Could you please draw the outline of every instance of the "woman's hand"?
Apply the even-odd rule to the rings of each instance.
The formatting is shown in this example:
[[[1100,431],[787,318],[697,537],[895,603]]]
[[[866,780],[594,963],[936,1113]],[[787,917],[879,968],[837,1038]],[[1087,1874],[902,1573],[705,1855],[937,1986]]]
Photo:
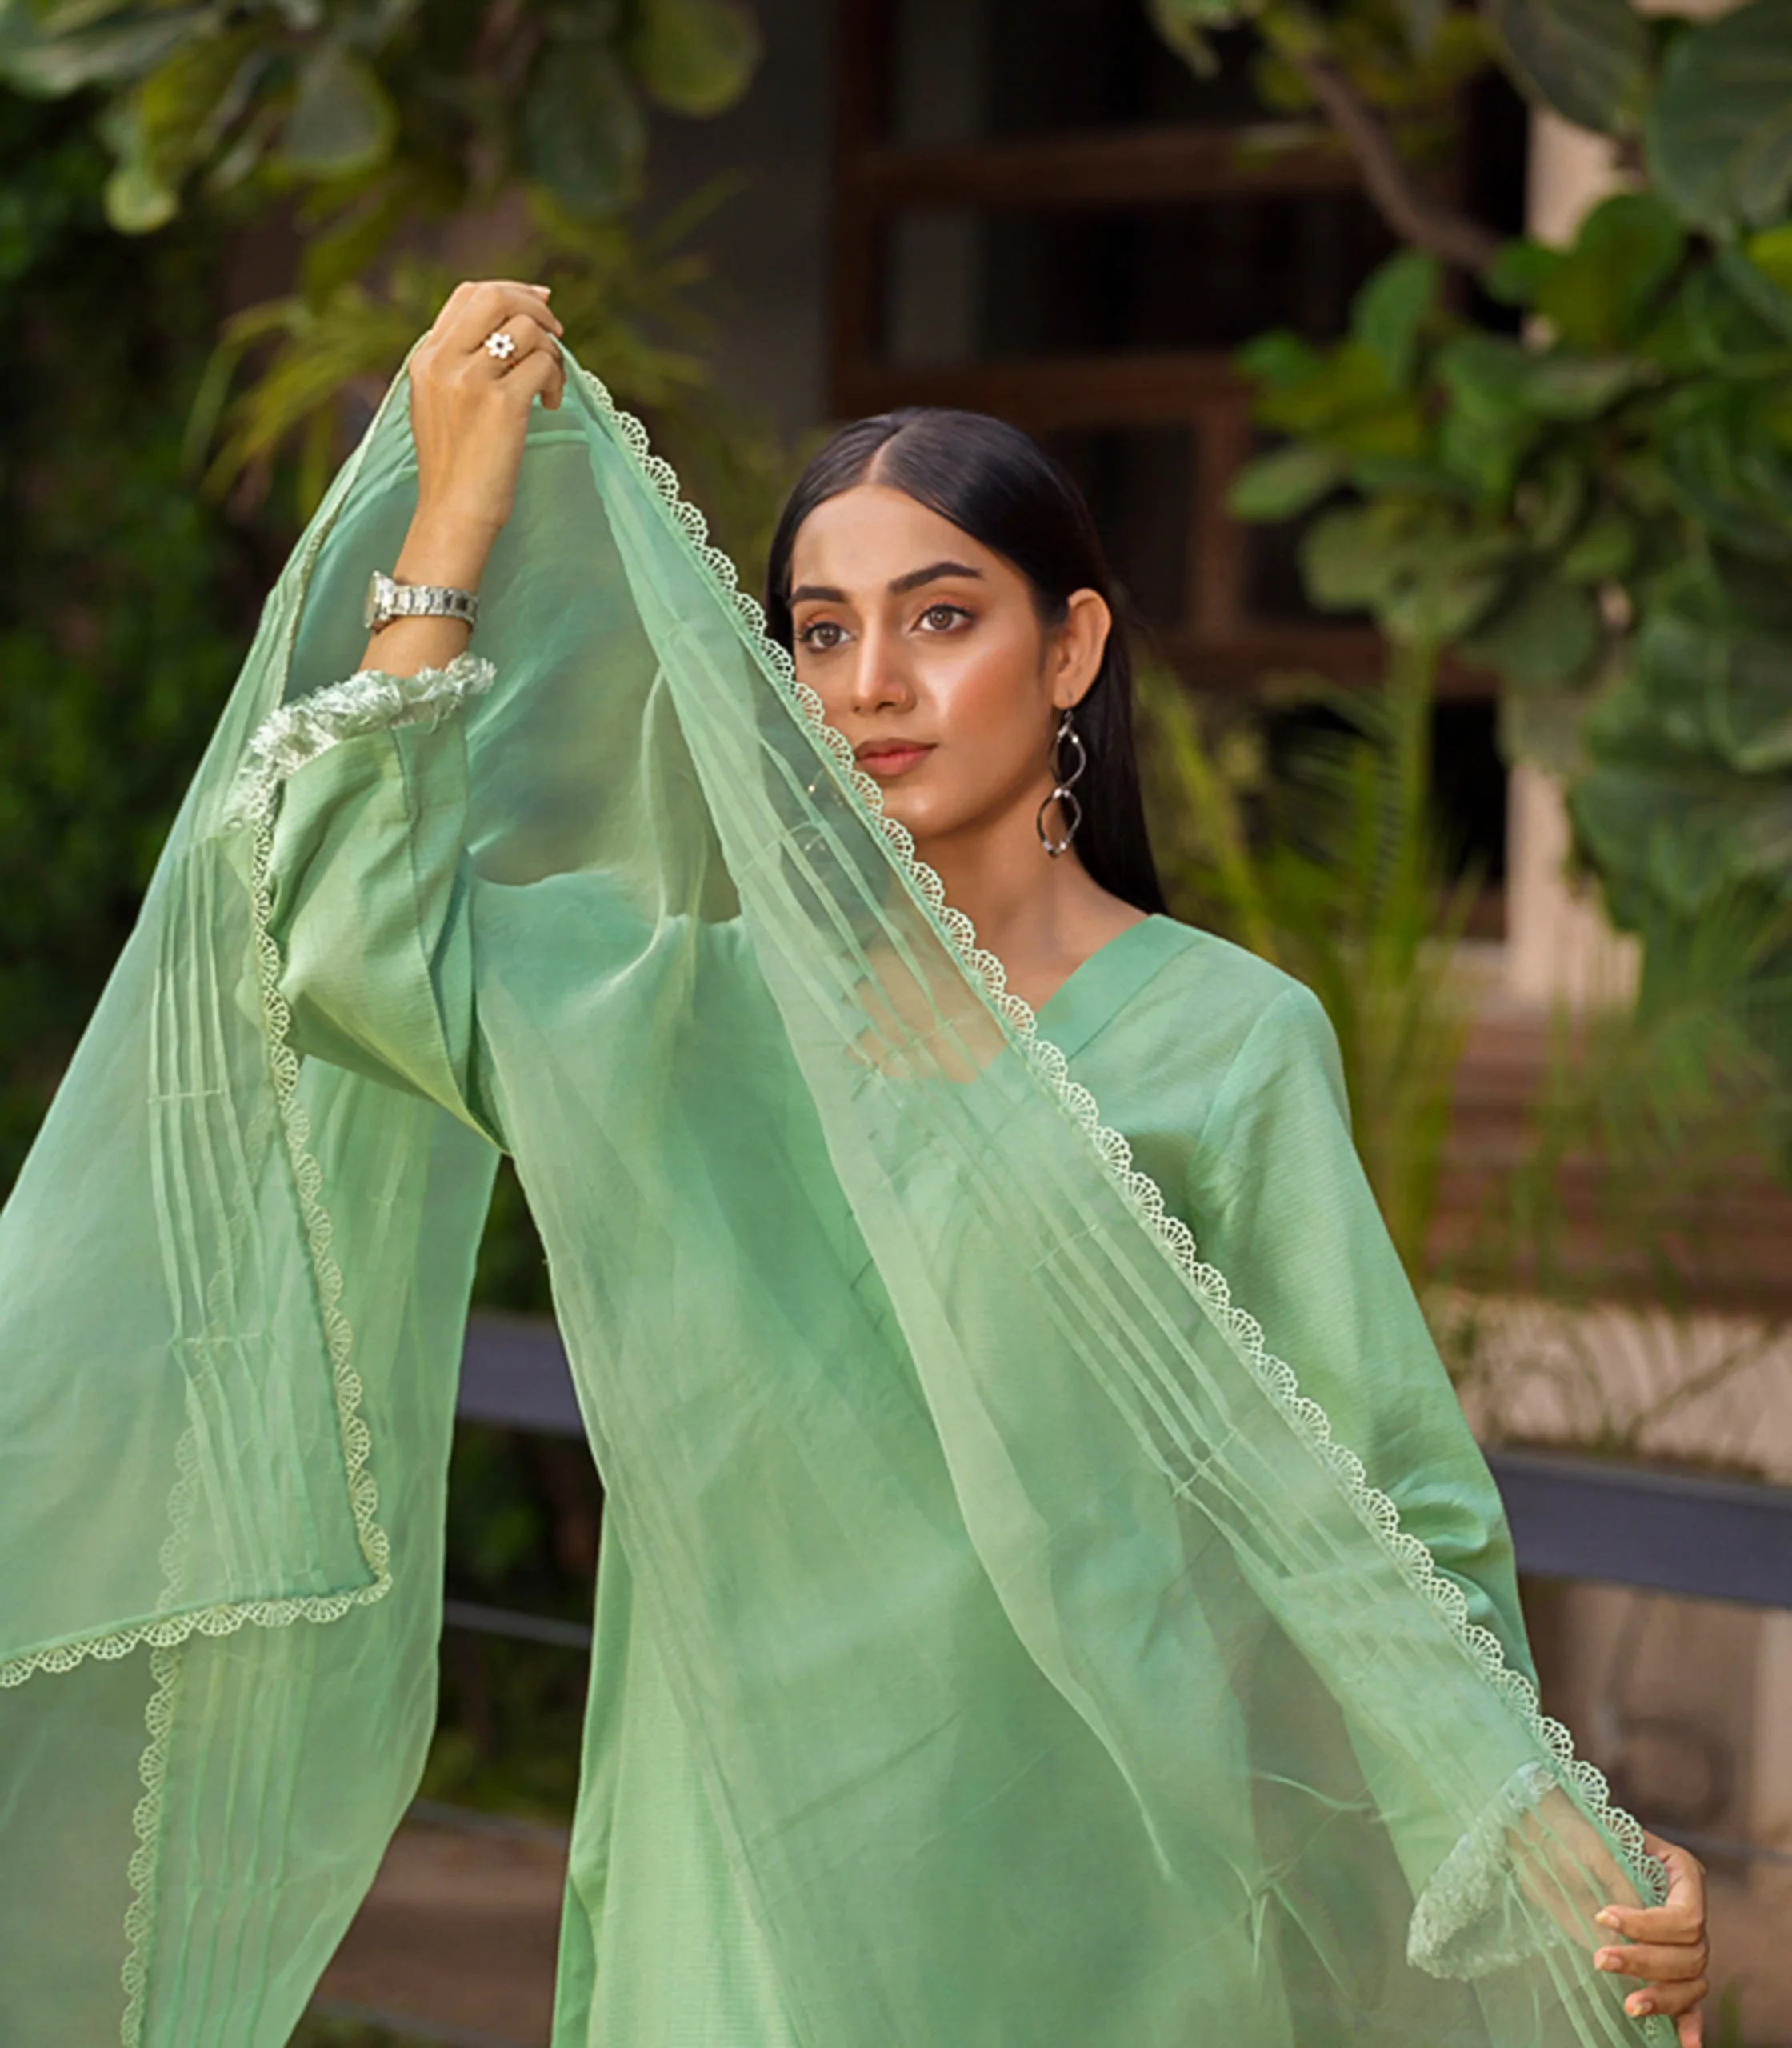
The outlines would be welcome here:
[[[410,360],[411,426],[418,462],[418,520],[487,527],[494,534],[510,516],[530,408],[537,395],[549,409],[558,409],[564,391],[564,369],[557,342],[562,326],[547,306],[550,286],[489,279],[458,285]],[[499,330],[511,338],[514,351],[507,358],[494,358],[484,344]]]
[[[1628,1995],[1625,2010],[1634,2015],[1657,2011],[1675,2017],[1681,2048],[1700,2048],[1702,2042],[1702,2001],[1709,1991],[1704,1867],[1690,1852],[1645,1830],[1645,1846],[1668,1867],[1670,1887],[1665,1903],[1655,1907],[1607,1905],[1594,1918],[1626,1939],[1596,1953],[1597,1966],[1650,1980],[1650,1987]]]
[[[418,464],[418,504],[392,574],[398,582],[477,590],[493,542],[510,514],[530,410],[538,395],[550,410],[559,407],[566,376],[557,340],[563,328],[546,303],[550,286],[488,279],[459,284],[410,358],[408,373],[412,434]],[[447,663],[466,646],[468,630],[463,622],[439,616],[396,618],[373,633],[361,666],[401,676]],[[491,355],[484,342],[500,330],[515,344],[508,357]]]

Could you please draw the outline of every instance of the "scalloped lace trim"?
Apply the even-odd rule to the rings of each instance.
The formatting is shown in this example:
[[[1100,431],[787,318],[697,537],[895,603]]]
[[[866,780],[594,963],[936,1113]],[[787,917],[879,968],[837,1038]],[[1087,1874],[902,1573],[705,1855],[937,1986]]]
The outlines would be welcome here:
[[[1204,1308],[1230,1334],[1250,1370],[1337,1482],[1362,1521],[1416,1587],[1448,1620],[1472,1660],[1557,1766],[1559,1781],[1573,1786],[1601,1823],[1622,1846],[1646,1900],[1659,1904],[1669,1887],[1666,1866],[1646,1849],[1641,1825],[1612,1799],[1606,1777],[1593,1762],[1575,1757],[1570,1730],[1542,1710],[1537,1689],[1526,1674],[1510,1666],[1497,1636],[1470,1618],[1466,1594],[1439,1569],[1425,1542],[1403,1528],[1394,1499],[1370,1482],[1360,1458],[1334,1437],[1329,1418],[1318,1403],[1301,1393],[1294,1370],[1269,1350],[1259,1322],[1233,1302],[1226,1277],[1200,1257],[1190,1226],[1169,1210],[1158,1183],[1134,1164],[1128,1139],[1103,1123],[1092,1093],[1070,1077],[1067,1057],[1039,1033],[1033,1009],[1008,987],[1000,958],[978,944],[972,920],[946,902],[940,876],[916,854],[911,834],[882,809],[882,786],[858,765],[847,738],[826,722],[822,699],[798,678],[791,654],[767,634],[762,606],[738,585],[738,571],[727,554],[709,543],[705,515],[682,496],[673,466],[654,453],[643,423],[617,405],[602,382],[578,366],[578,375],[645,478],[658,494],[721,595],[733,608],[740,631],[801,718],[813,739],[890,843],[894,861],[942,937],[1014,1030],[1019,1046],[1071,1119],[1085,1132],[1114,1183],[1153,1234]],[[1447,1891],[1458,1900],[1466,1897],[1470,1866],[1499,1854],[1497,1837],[1483,1842],[1471,1830],[1432,1879],[1450,1871]],[[1480,1881],[1491,1885],[1490,1864]]]
[[[1503,1925],[1499,1913],[1502,1886],[1514,1869],[1507,1831],[1533,1810],[1555,1783],[1544,1766],[1532,1761],[1516,1770],[1438,1866],[1416,1902],[1408,1930],[1407,1961],[1436,1977],[1468,1979],[1521,1960],[1534,1950],[1535,1943],[1514,1922],[1510,1933],[1488,1937],[1486,1928]]]
[[[346,739],[399,725],[421,723],[434,726],[492,687],[496,674],[490,660],[465,650],[442,668],[424,667],[411,676],[396,676],[376,670],[362,670],[346,678],[278,708],[265,718],[251,738],[225,818],[226,824],[254,823],[270,810],[280,782]]]

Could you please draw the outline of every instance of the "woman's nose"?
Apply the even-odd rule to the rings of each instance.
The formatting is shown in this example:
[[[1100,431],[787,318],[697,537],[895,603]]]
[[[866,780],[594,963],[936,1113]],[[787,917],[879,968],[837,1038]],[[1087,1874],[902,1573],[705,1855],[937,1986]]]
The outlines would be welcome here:
[[[898,642],[874,629],[862,638],[852,679],[852,701],[854,710],[862,716],[888,708],[901,708],[913,701],[913,688]]]

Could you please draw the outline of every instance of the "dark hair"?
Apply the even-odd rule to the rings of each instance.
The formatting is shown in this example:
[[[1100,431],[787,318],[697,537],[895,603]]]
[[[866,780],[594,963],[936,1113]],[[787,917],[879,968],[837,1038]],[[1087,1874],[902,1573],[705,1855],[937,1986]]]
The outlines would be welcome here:
[[[821,502],[870,478],[904,492],[1013,564],[1030,582],[1041,619],[1050,626],[1062,621],[1073,591],[1092,588],[1118,613],[1106,558],[1087,505],[1070,474],[1030,436],[1003,421],[977,412],[914,406],[862,419],[840,429],[808,463],[782,510],[771,545],[766,573],[766,614],[771,638],[792,650],[790,558],[797,530]],[[1162,912],[1166,906],[1146,825],[1132,730],[1132,677],[1128,642],[1117,616],[1096,678],[1077,707],[1075,723],[1088,753],[1087,770],[1076,788],[1083,816],[1074,845],[1086,869],[1102,887],[1143,910]]]

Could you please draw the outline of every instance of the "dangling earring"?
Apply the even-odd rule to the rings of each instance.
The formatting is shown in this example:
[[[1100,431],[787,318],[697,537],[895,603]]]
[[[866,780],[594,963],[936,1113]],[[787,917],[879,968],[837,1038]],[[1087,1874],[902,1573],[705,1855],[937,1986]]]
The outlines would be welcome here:
[[[1064,708],[1051,745],[1050,758],[1055,786],[1042,801],[1036,817],[1036,828],[1046,854],[1055,858],[1069,848],[1082,820],[1080,807],[1071,787],[1082,775],[1086,765],[1086,754],[1083,741],[1072,723],[1071,709]],[[1067,822],[1063,837],[1054,841],[1047,833],[1045,822],[1046,811],[1054,801],[1060,804]],[[1067,740],[1075,749],[1075,764],[1066,774],[1060,757],[1060,750]]]

